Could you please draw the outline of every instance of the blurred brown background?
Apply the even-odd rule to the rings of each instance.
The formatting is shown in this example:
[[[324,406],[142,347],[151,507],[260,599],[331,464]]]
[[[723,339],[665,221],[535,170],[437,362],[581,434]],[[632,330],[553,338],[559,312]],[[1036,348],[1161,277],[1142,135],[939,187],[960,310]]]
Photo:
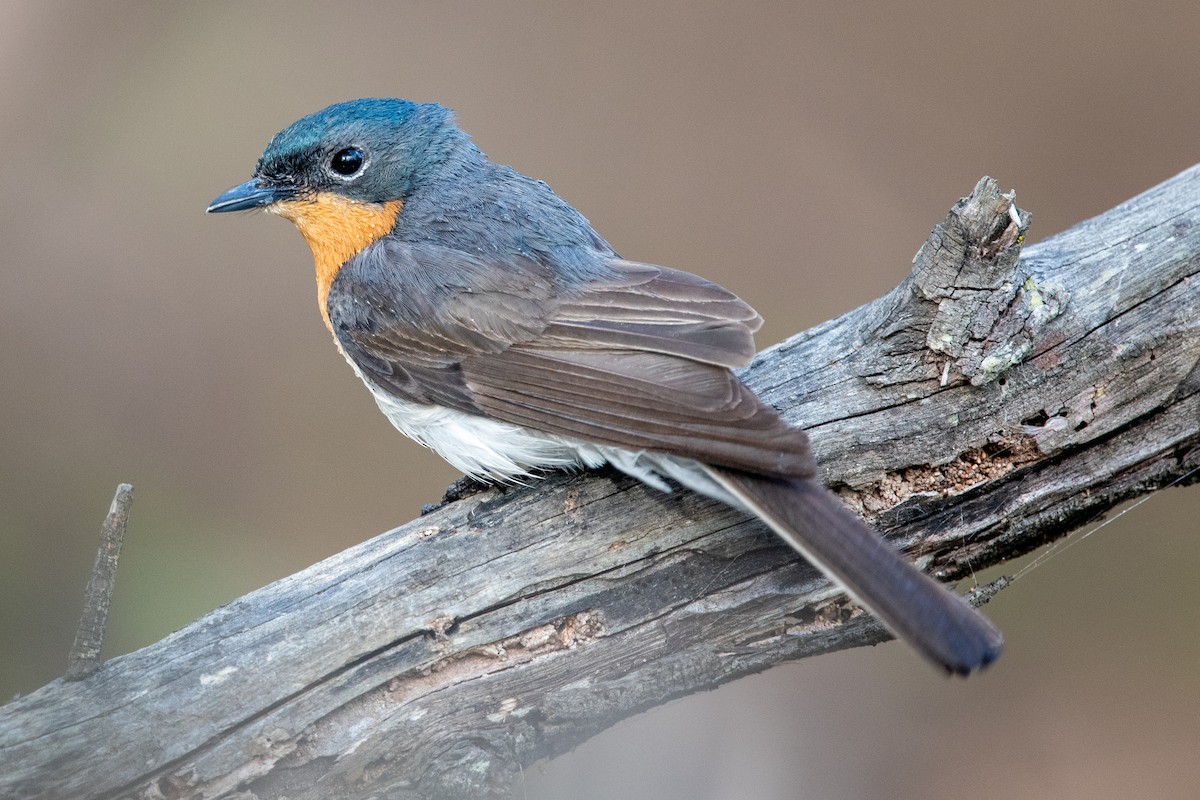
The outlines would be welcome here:
[[[136,501],[113,609],[109,655],[143,646],[226,601],[411,518],[456,474],[392,430],[332,346],[316,311],[310,253],[290,224],[256,214],[207,218],[202,209],[216,193],[247,178],[266,139],[296,117],[352,96],[395,95],[447,103],[489,155],[551,182],[626,256],[698,271],[738,291],[767,317],[760,347],[863,303],[897,284],[929,229],[984,173],[997,177],[1034,216],[1034,241],[1108,208],[1200,160],[1199,5],[1181,4],[988,3],[854,4],[544,3],[49,3],[0,1],[0,404],[0,697],[33,690],[61,673],[103,515],[118,481],[136,484]],[[944,680],[896,644],[802,662],[643,714],[525,778],[528,798],[731,798],[878,797],[1138,798],[1190,796],[1200,783],[1200,646],[1197,642],[1200,488],[1167,491],[1024,578],[987,608],[1009,637],[1006,657],[970,682]]]

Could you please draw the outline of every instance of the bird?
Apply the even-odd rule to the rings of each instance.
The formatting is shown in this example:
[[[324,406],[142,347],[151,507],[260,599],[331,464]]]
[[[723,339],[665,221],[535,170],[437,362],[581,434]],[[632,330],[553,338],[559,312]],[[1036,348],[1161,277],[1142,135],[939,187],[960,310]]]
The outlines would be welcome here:
[[[295,121],[270,139],[249,179],[214,198],[208,213],[262,209],[292,221],[313,252],[319,311],[338,348],[394,427],[482,482],[524,482],[556,471],[610,466],[664,492],[678,484],[757,517],[898,637],[947,673],[967,675],[997,659],[1003,642],[999,630],[961,597],[918,569],[820,483],[807,435],[757,396],[735,373],[756,355],[753,337],[763,320],[751,306],[724,287],[685,271],[622,258],[582,215],[544,183],[489,159],[458,124],[453,111],[437,103],[368,97],[335,104]]]

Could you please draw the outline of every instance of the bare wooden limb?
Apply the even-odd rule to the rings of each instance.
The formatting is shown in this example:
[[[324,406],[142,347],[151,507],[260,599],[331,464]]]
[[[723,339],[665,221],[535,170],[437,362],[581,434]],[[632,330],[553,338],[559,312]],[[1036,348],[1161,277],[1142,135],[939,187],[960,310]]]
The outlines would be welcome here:
[[[95,673],[101,666],[100,656],[105,634],[109,609],[132,500],[133,486],[124,483],[119,485],[102,527],[101,540],[85,592],[84,609],[69,656],[65,679],[69,681],[78,681]]]
[[[0,709],[0,796],[195,798],[504,797],[519,766],[563,751],[633,712],[806,655],[881,641],[886,635],[758,524],[690,493],[665,496],[608,472],[551,478],[534,487],[470,495],[223,607],[152,646],[116,659],[86,681],[53,683]],[[924,566],[947,581],[1029,551],[1131,497],[1161,488],[1200,467],[1200,168],[1194,168],[1115,209],[1019,254],[1028,217],[986,179],[935,228],[908,278],[887,296],[764,352],[745,375],[763,396],[812,432],[824,478]]]

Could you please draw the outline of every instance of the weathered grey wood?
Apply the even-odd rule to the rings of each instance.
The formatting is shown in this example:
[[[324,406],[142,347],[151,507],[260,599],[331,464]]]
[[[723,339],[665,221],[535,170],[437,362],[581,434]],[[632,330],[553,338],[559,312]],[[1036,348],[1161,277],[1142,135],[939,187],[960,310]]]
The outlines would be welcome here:
[[[101,666],[100,656],[106,631],[108,614],[132,499],[133,486],[124,483],[119,485],[102,527],[101,540],[85,592],[84,609],[68,659],[64,678],[74,681],[83,679],[96,672]]]
[[[532,487],[475,494],[222,607],[154,645],[110,662],[77,684],[59,680],[0,709],[0,797],[290,798],[506,796],[517,766],[560,752],[633,712],[802,656],[883,640],[887,636],[760,526],[701,497],[658,495],[613,473],[553,478]],[[887,296],[764,352],[745,377],[795,422],[810,428],[826,479],[945,580],[1028,551],[1129,497],[1162,487],[1200,467],[1200,168],[1193,168],[1149,192],[1018,255],[1027,221],[987,178],[934,231],[906,281]]]

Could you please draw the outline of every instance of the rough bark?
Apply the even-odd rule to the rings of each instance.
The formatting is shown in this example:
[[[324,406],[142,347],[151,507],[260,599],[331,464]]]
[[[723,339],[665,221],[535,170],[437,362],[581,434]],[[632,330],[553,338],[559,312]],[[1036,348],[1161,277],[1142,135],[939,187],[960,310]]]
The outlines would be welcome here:
[[[506,796],[518,767],[563,751],[633,712],[803,656],[880,641],[887,635],[756,523],[694,494],[661,495],[608,472],[551,478],[532,487],[473,494],[225,606],[151,646],[119,658],[79,683],[59,680],[0,709],[0,797],[321,798]],[[1132,497],[1198,474],[1200,444],[1200,168],[1194,168],[1103,215],[1020,253],[1028,218],[987,178],[935,228],[906,281],[886,296],[762,353],[744,376],[762,395],[811,432],[826,481],[927,568],[947,581],[1029,551]]]

